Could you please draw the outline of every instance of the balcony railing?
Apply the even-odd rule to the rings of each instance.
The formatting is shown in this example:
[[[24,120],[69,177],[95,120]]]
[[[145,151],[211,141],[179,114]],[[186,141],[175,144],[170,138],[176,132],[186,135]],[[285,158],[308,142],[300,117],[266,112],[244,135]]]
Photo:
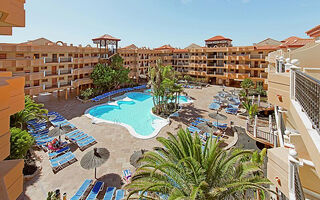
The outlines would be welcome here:
[[[303,110],[311,121],[313,126],[318,132],[320,135],[320,81],[298,70],[293,70],[294,82],[294,99],[299,102]]]
[[[58,58],[50,58],[46,57],[45,59],[44,57],[44,62],[47,63],[58,63]]]
[[[68,57],[66,58],[59,58],[59,62],[61,63],[62,62],[72,62],[72,57]]]
[[[250,55],[250,59],[264,59],[265,57],[265,55],[259,54],[257,55]]]

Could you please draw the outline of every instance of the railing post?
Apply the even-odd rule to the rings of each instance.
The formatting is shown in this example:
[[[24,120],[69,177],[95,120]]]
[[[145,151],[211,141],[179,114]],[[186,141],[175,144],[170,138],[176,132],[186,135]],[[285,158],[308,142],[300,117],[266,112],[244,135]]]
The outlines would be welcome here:
[[[257,115],[255,115],[254,128],[253,126],[254,130],[254,133],[253,134],[256,139],[257,135]]]
[[[296,70],[292,69],[290,71],[290,98],[293,100],[295,100],[295,71]]]
[[[58,69],[58,75],[62,74],[61,73],[61,69]],[[59,59],[60,59],[60,58],[59,57]]]
[[[258,103],[257,101],[258,107],[260,107],[260,102],[261,98],[259,94],[258,97]]]

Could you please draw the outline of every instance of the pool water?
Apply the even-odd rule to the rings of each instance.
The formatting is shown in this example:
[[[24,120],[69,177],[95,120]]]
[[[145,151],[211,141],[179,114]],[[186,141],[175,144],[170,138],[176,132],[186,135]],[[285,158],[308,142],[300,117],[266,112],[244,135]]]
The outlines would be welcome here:
[[[151,111],[153,104],[152,96],[148,93],[130,92],[125,95],[123,99],[115,102],[117,103],[99,105],[89,109],[86,113],[96,118],[101,119],[107,122],[113,123],[117,123],[124,126],[128,128],[130,133],[141,138],[147,138],[153,136],[159,132],[161,128],[167,124],[167,120],[159,117],[152,114]],[[182,95],[179,99],[180,103],[185,103],[190,102],[188,98]]]

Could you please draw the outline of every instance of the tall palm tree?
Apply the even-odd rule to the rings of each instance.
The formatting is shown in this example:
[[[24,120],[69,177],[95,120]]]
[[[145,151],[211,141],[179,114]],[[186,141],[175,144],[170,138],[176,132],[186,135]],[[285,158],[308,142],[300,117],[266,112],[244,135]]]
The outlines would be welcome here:
[[[144,197],[143,193],[148,192],[147,199],[159,199],[159,195],[167,195],[169,200],[174,199],[226,199],[230,198],[239,199],[244,199],[245,192],[252,189],[256,190],[269,191],[264,185],[270,182],[261,176],[261,170],[256,163],[251,162],[247,157],[252,155],[252,151],[239,149],[225,150],[219,147],[220,142],[211,137],[204,145],[197,134],[192,137],[189,132],[180,129],[176,136],[170,133],[168,138],[158,137],[157,140],[164,146],[154,148],[154,151],[147,152],[144,157],[140,160],[141,165],[136,171],[131,182],[126,187],[130,192],[127,199],[133,199],[136,193],[141,192],[140,198]]]
[[[47,118],[46,113],[47,115],[48,111],[47,109],[43,109],[44,106],[45,105],[36,103],[29,95],[25,96],[25,108],[21,111],[17,113],[16,113],[10,117],[10,126],[12,127],[16,127],[22,129],[26,129],[27,122],[34,119],[45,119]]]

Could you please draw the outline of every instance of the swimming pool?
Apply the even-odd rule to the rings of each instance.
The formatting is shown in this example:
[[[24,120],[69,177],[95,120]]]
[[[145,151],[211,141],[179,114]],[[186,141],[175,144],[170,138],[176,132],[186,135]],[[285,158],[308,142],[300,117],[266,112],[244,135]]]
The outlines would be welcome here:
[[[131,135],[142,139],[146,139],[151,138],[157,135],[161,128],[168,124],[168,120],[157,116],[152,114],[151,110],[153,106],[153,102],[151,94],[146,93],[134,92],[130,92],[120,97],[117,101],[96,106],[88,109],[85,114],[89,117],[93,119],[97,123],[104,122],[122,125],[128,129]],[[180,103],[188,103],[192,101],[185,96],[181,96],[179,99]]]

